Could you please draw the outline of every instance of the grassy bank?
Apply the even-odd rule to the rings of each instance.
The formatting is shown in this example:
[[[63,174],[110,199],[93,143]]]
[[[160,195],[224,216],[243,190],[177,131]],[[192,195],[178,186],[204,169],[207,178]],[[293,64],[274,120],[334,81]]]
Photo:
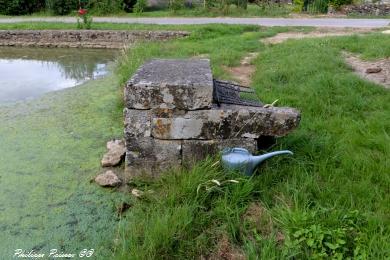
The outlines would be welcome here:
[[[293,257],[310,260],[314,257],[358,257],[374,259],[385,259],[389,257],[388,244],[390,237],[389,207],[390,163],[389,157],[390,97],[389,91],[359,78],[345,65],[340,55],[343,50],[361,54],[365,59],[390,57],[389,36],[374,33],[367,36],[360,36],[292,41],[273,46],[264,46],[258,39],[295,28],[261,28],[254,26],[234,26],[212,25],[205,26],[174,27],[192,31],[191,37],[168,42],[142,43],[129,50],[119,61],[115,76],[83,87],[50,94],[29,104],[0,109],[0,167],[2,191],[2,228],[6,230],[7,244],[8,250],[25,239],[25,248],[61,246],[65,249],[96,246],[96,255],[101,257],[113,254],[115,258],[132,259],[182,259],[206,257],[245,256],[251,259],[275,259]],[[249,52],[261,52],[254,62],[256,69],[253,85],[263,102],[270,103],[279,98],[279,105],[297,107],[302,113],[301,126],[292,134],[279,140],[271,150],[289,149],[295,152],[294,158],[275,158],[264,164],[253,178],[224,174],[215,159],[211,158],[190,170],[168,173],[159,181],[138,180],[129,184],[147,193],[142,200],[125,194],[112,193],[87,182],[99,169],[99,159],[104,151],[104,141],[121,135],[122,123],[122,83],[146,60],[153,57],[210,57],[215,77],[224,78],[230,77],[222,66],[235,66]],[[124,215],[117,219],[115,208],[121,200],[132,206]],[[41,27],[59,29],[67,24],[24,24],[25,29]],[[23,208],[31,197],[37,208],[32,216]],[[12,202],[19,202],[18,210],[11,207]],[[55,211],[45,210],[52,204]],[[54,196],[54,191],[61,191],[59,196]],[[48,229],[44,227],[46,222],[51,223]],[[41,182],[52,178],[52,183]],[[16,176],[21,176],[22,185]],[[37,174],[41,179],[33,178]]]
[[[41,98],[23,103],[0,107],[0,228],[2,236],[0,247],[0,258],[5,259],[11,258],[16,248],[46,252],[54,248],[65,252],[76,253],[85,248],[93,248],[98,259],[107,259],[112,253],[116,243],[115,234],[117,230],[118,220],[116,209],[123,201],[129,200],[128,195],[110,192],[89,182],[100,170],[100,159],[105,151],[105,143],[112,138],[120,138],[123,132],[122,111],[122,84],[125,79],[130,77],[130,71],[125,71],[128,66],[123,66],[123,72],[73,88],[48,94]],[[188,41],[196,44],[197,39],[211,38],[214,31],[226,38],[235,33],[239,36],[242,32],[257,30],[257,27],[215,27],[205,26],[197,29],[187,27],[195,32],[194,38]],[[228,49],[234,51],[236,57],[244,55],[245,51],[256,49],[256,39],[243,43],[238,43],[237,37],[229,46],[238,45]],[[45,24],[46,28],[65,28],[67,24]],[[27,29],[35,26],[25,24]],[[145,48],[144,58],[147,58],[147,52]],[[132,60],[139,64],[142,60]],[[116,24],[111,28],[118,28]],[[181,44],[180,40],[174,44]],[[217,46],[211,48],[216,50]]]

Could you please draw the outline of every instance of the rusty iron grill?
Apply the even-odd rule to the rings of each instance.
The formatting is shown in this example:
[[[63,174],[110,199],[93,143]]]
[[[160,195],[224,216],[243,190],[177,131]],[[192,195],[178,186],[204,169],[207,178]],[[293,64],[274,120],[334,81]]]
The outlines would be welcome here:
[[[214,79],[214,88],[213,95],[214,101],[217,105],[224,104],[230,104],[247,106],[262,107],[263,105],[261,102],[253,100],[249,100],[249,98],[254,99],[258,99],[254,91],[254,90],[247,88],[231,82]]]

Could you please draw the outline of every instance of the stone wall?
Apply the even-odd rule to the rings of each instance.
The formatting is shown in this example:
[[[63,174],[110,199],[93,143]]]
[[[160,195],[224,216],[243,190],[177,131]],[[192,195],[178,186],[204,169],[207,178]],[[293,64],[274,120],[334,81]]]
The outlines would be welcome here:
[[[346,14],[363,15],[373,15],[377,16],[390,15],[390,4],[379,4],[367,3],[369,4],[357,5],[344,6],[343,10]]]
[[[161,41],[179,37],[184,37],[189,35],[189,32],[179,31],[130,31],[96,30],[0,30],[0,46],[46,47],[74,47],[97,48],[121,48],[136,41],[143,40],[157,40]]]
[[[143,173],[154,176],[168,168],[189,165],[204,158],[208,155],[213,155],[228,147],[243,147],[253,153],[257,151],[258,141],[261,136],[284,136],[297,127],[300,120],[300,113],[293,108],[281,107],[260,107],[225,104],[217,105],[214,101],[214,84],[209,61],[205,59],[173,60],[157,59],[145,63],[128,82],[125,88],[124,131],[126,143],[126,172],[131,176],[139,175]]]

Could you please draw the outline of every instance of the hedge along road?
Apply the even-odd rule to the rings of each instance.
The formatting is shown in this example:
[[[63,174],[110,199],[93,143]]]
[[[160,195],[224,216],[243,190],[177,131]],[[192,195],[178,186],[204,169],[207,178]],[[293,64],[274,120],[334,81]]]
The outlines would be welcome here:
[[[94,17],[94,22],[123,23],[156,24],[163,25],[184,25],[207,24],[219,23],[220,24],[234,24],[249,25],[272,26],[302,26],[325,27],[339,27],[362,28],[376,28],[385,27],[390,25],[390,19],[354,19],[332,18],[231,18],[227,17],[207,18],[138,18],[101,17]],[[24,18],[15,17],[13,18],[4,18],[0,19],[0,23],[36,22],[54,22],[75,23],[77,20],[73,17],[33,17],[29,18],[23,17]]]

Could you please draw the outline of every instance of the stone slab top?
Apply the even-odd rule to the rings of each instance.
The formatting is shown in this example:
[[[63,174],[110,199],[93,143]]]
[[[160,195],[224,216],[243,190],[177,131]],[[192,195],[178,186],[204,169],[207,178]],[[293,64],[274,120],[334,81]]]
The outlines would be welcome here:
[[[207,88],[212,88],[212,73],[210,67],[210,61],[207,59],[152,59],[144,64],[128,82],[132,84],[141,84],[147,86],[153,86],[151,85],[159,86],[163,84],[167,85],[184,87],[189,86],[195,86]]]
[[[192,110],[210,108],[213,100],[213,80],[209,59],[152,59],[140,67],[134,75],[128,82],[125,89],[125,95],[126,107],[134,109],[171,108],[176,108],[186,110]]]

